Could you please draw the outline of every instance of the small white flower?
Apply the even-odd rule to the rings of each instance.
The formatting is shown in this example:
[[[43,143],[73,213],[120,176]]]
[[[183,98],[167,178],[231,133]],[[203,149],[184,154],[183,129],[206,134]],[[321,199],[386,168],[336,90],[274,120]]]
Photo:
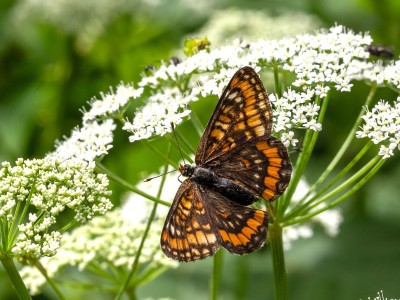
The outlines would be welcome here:
[[[384,158],[388,158],[394,155],[393,150],[393,148],[384,146],[385,145],[381,145],[379,151],[379,153],[378,154],[382,156]]]
[[[296,139],[294,139],[294,132],[290,131],[290,132],[282,134],[281,139],[282,143],[287,147],[291,146],[289,145],[295,146],[298,142],[298,140]]]

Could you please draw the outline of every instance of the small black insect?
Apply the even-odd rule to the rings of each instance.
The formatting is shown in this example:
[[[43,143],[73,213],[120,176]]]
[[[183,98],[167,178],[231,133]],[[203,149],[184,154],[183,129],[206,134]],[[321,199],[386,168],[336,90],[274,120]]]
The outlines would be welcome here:
[[[369,45],[364,49],[372,55],[378,58],[392,59],[394,56],[393,49],[391,46],[375,45]]]

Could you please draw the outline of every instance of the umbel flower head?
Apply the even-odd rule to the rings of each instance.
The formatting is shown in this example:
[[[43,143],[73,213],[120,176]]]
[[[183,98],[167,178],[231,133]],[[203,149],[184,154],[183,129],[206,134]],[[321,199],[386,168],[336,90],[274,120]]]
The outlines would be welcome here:
[[[105,274],[116,268],[120,269],[120,275],[127,273],[134,260],[140,244],[152,206],[151,202],[136,194],[128,193],[125,198],[123,206],[115,209],[102,216],[94,217],[92,221],[72,231],[63,235],[62,244],[56,256],[43,258],[39,261],[47,270],[48,276],[56,278],[69,266],[76,267],[82,272],[94,269],[103,271],[97,274]],[[143,278],[159,274],[168,267],[177,267],[178,263],[165,257],[160,250],[159,241],[164,219],[165,211],[164,207],[160,207],[153,221],[139,259],[139,263],[146,266],[136,278]],[[35,268],[31,266],[25,266],[20,273],[32,294],[38,294],[46,281],[42,274]],[[146,184],[147,190],[156,190],[158,185],[154,183],[142,183],[143,188]],[[177,185],[175,176],[168,176],[172,186]]]
[[[388,102],[383,100],[379,101],[375,107],[374,106],[370,112],[366,107],[366,114],[362,117],[365,122],[365,124],[361,126],[361,130],[357,132],[357,137],[362,138],[370,138],[374,144],[381,144],[379,154],[386,158],[394,155],[393,151],[397,148],[400,149],[400,95],[392,107]]]
[[[7,162],[3,162],[0,172],[0,219],[2,231],[0,236],[1,254],[13,255],[19,258],[34,259],[44,256],[51,256],[55,254],[60,245],[61,235],[60,231],[54,226],[62,214],[65,218],[70,218],[70,223],[83,222],[92,219],[95,214],[103,214],[113,206],[108,199],[111,193],[108,189],[108,178],[104,175],[94,173],[93,165],[79,161],[69,161],[61,162],[51,159],[41,159],[27,160],[19,159],[14,166]]]
[[[336,26],[327,31],[321,31],[316,34],[305,34],[279,40],[261,40],[250,42],[244,48],[242,42],[222,47],[209,51],[201,51],[177,64],[164,64],[150,74],[144,76],[139,83],[140,87],[150,92],[145,105],[136,111],[132,121],[126,119],[123,129],[131,133],[130,142],[165,134],[171,131],[170,123],[179,124],[190,115],[190,103],[209,95],[219,95],[237,69],[245,65],[250,65],[257,71],[265,67],[270,68],[274,66],[285,72],[289,72],[295,75],[292,85],[285,90],[269,94],[274,112],[274,132],[280,136],[284,144],[295,146],[298,141],[295,129],[309,129],[319,132],[323,127],[318,121],[320,106],[314,99],[325,98],[331,89],[343,92],[351,91],[353,80],[362,80],[399,86],[399,65],[384,66],[367,60],[370,54],[364,49],[373,41],[368,34],[356,34],[342,26]]]

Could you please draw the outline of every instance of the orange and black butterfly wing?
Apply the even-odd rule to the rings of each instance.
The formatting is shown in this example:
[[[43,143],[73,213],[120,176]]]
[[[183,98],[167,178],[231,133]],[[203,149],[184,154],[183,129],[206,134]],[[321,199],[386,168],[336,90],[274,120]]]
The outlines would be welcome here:
[[[285,146],[276,138],[271,136],[267,138],[259,138],[251,141],[242,146],[236,148],[225,154],[218,157],[204,166],[211,168],[216,175],[229,179],[235,182],[268,201],[272,201],[279,197],[284,192],[290,181],[292,168],[290,160]],[[243,205],[248,205],[252,203],[239,203]]]
[[[211,225],[210,216],[208,211],[204,204],[204,198],[199,189],[198,184],[188,179],[182,183],[177,192],[165,222],[161,237],[161,247],[166,256],[179,261],[193,261],[205,258],[214,254],[219,249],[220,245]]]
[[[266,91],[257,73],[250,67],[243,67],[236,72],[221,96],[218,103],[201,139],[197,150],[195,159],[197,166],[210,161],[248,142],[261,137],[266,138],[270,136],[272,125],[272,112]]]
[[[216,192],[206,188],[203,186],[199,186],[203,195],[207,197],[206,204],[207,211],[208,211],[214,232],[220,245],[232,253],[240,255],[247,254],[257,250],[261,248],[265,242],[267,237],[268,223],[268,217],[266,211],[253,209],[236,203]]]
[[[268,220],[266,212],[246,207],[231,201],[220,194],[188,179],[182,183],[177,193],[164,225],[161,237],[161,247],[166,256],[179,261],[195,261],[211,256],[222,246],[232,253],[242,255],[258,250],[265,242],[267,236]]]

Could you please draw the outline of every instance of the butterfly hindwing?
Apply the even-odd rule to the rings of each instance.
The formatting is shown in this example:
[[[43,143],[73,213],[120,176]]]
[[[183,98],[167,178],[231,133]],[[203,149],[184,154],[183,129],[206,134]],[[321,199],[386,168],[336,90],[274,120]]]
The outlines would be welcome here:
[[[202,259],[212,255],[218,250],[220,246],[211,226],[209,214],[204,204],[204,200],[198,188],[197,184],[188,179],[182,183],[177,192],[165,222],[161,237],[161,247],[164,253],[169,257],[179,261],[192,261]]]
[[[241,255],[250,253],[261,248],[265,242],[267,237],[268,223],[268,217],[266,211],[253,209],[239,204],[228,199],[216,192],[200,186],[199,188],[203,191],[203,195],[207,198],[207,210],[210,216],[214,233],[218,240],[219,244],[227,250],[232,253]]]
[[[268,225],[268,218],[266,212],[243,206],[230,200],[218,193],[195,183],[189,179],[184,181],[178,191],[166,220],[161,237],[161,248],[168,257],[181,261],[193,261],[203,259],[214,254],[221,246],[232,253],[241,255],[250,253],[262,247],[266,240]]]
[[[196,164],[201,164],[211,160],[227,152],[256,138],[270,136],[272,125],[272,113],[267,94],[260,79],[255,71],[249,67],[243,67],[236,72],[221,97],[200,141],[195,158]]]

